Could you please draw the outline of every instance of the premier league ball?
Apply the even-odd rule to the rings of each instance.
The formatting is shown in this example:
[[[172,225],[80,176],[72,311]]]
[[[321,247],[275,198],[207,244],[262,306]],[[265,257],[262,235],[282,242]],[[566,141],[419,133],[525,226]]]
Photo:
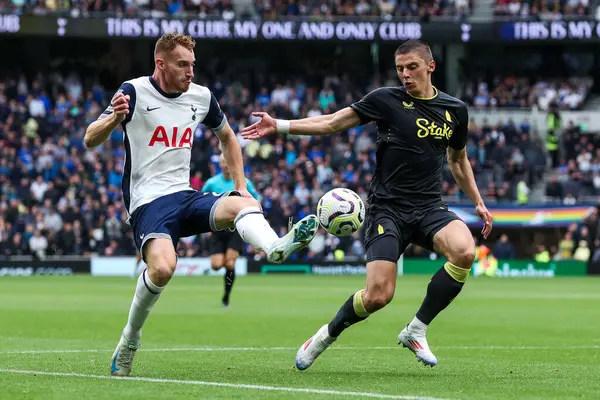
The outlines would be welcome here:
[[[363,202],[359,196],[353,191],[345,188],[335,188],[323,195],[317,206],[317,216],[322,226],[330,233],[337,236],[348,236],[354,233],[360,229],[365,219],[365,207]]]

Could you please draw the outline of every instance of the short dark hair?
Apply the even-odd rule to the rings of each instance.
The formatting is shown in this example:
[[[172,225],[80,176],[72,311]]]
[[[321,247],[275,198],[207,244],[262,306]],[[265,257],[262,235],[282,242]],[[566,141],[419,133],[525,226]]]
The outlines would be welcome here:
[[[395,57],[401,54],[407,54],[413,52],[419,53],[426,62],[432,61],[433,57],[430,46],[424,41],[420,40],[408,40],[399,46],[394,54],[394,58]]]

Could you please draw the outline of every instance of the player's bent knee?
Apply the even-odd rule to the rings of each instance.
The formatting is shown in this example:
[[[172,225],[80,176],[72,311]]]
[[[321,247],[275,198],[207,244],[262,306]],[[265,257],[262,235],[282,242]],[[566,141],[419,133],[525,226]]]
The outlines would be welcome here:
[[[366,310],[371,313],[385,307],[393,298],[395,289],[396,275],[396,263],[388,260],[374,260],[367,263],[367,284],[363,301]]]
[[[175,264],[171,265],[165,258],[160,264],[155,266],[151,270],[151,275],[153,283],[155,278],[157,282],[155,282],[157,285],[164,286],[172,277],[175,270]]]
[[[225,266],[228,270],[232,270],[235,268],[235,264],[237,256],[237,252],[236,252],[232,254],[228,252],[229,254],[226,255],[225,260]]]
[[[462,269],[470,269],[475,259],[475,244],[471,233],[466,225],[461,221],[456,220],[451,222],[441,230],[434,236],[434,247],[436,251],[442,254],[447,258],[449,262]]]
[[[163,286],[167,284],[173,275],[176,267],[176,258],[172,259],[168,257],[161,257],[155,258],[154,262],[148,265],[149,275],[152,282],[158,286]]]
[[[222,267],[224,263],[224,259],[222,254],[215,254],[210,257],[211,267],[214,270],[218,270]]]
[[[176,254],[172,243],[170,239],[153,239],[144,246],[145,256],[147,262],[149,275],[153,283],[159,286],[163,286],[166,285],[172,276],[176,268],[177,260]]]
[[[448,256],[448,260],[455,265],[461,268],[466,269],[471,268],[475,258],[475,247],[474,243],[471,238],[471,240],[459,245],[455,248],[451,250]]]
[[[390,303],[393,298],[394,294],[394,289],[392,285],[382,285],[366,290],[364,300],[363,300],[365,308],[369,313],[372,313],[383,308]]]
[[[235,259],[233,260],[226,260],[225,265],[226,269],[230,270],[234,270],[235,268]]]
[[[228,227],[233,224],[235,220],[244,209],[250,209],[253,211],[260,210],[260,203],[253,198],[249,198],[234,196],[222,198],[215,211],[215,221],[218,228]]]
[[[364,296],[364,305],[366,310],[371,313],[383,308],[392,301],[395,289],[395,284],[387,280],[381,280],[376,282],[372,282],[367,285]]]
[[[243,209],[251,207],[256,207],[260,208],[260,204],[256,199],[252,198],[240,197],[235,198],[231,197],[235,201],[233,205],[233,209],[232,214],[233,212],[232,221]]]
[[[223,199],[222,202],[227,205],[229,211],[236,214],[243,209],[247,207],[257,207],[259,204],[257,200],[253,198],[242,197],[236,196],[230,196]]]

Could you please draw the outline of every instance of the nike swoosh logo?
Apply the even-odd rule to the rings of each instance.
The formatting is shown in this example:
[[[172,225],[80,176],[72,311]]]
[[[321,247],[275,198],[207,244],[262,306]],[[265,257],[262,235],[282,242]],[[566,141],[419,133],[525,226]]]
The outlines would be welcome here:
[[[148,112],[158,109],[162,108],[160,107],[150,108],[149,105],[146,110]]]
[[[111,369],[114,374],[120,370],[117,366],[117,358],[119,354],[120,350],[115,354],[115,355],[111,365]]]

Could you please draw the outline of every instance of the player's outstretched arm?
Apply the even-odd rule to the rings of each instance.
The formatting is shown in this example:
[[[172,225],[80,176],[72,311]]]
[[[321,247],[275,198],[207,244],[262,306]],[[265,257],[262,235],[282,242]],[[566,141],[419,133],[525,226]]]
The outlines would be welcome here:
[[[483,202],[481,195],[476,184],[472,168],[468,159],[465,147],[460,150],[456,150],[450,147],[448,149],[448,164],[455,179],[461,188],[467,195],[475,205]]]
[[[98,119],[90,124],[86,130],[84,138],[84,143],[87,148],[93,148],[98,146],[108,139],[109,135],[113,132],[116,127],[124,121],[130,112],[130,95],[125,94],[120,90],[113,98],[109,107]]]
[[[459,186],[467,195],[476,207],[476,213],[484,222],[482,233],[485,239],[487,238],[492,229],[493,217],[486,207],[476,184],[472,168],[467,156],[466,147],[468,136],[468,123],[469,121],[468,110],[465,104],[461,102],[461,106],[456,109],[456,116],[458,121],[458,125],[456,131],[450,138],[447,156],[449,166],[454,177]]]
[[[118,125],[122,122],[123,118],[119,118],[119,115],[113,114],[108,117],[92,122],[88,127],[85,134],[84,139],[84,143],[87,148],[93,148],[98,146],[108,139],[110,135]]]
[[[484,238],[487,238],[492,228],[493,219],[491,214],[486,207],[476,184],[472,168],[468,159],[465,146],[459,150],[449,147],[448,150],[448,162],[452,173],[456,181],[460,187],[467,195],[476,207],[476,211],[479,216],[484,222],[484,226],[482,232]]]
[[[360,125],[361,121],[357,113],[351,107],[347,107],[333,114],[312,117],[296,120],[275,120],[265,112],[256,112],[252,115],[262,119],[252,125],[247,127],[242,130],[242,136],[247,139],[256,139],[276,133],[317,136],[333,134]]]

